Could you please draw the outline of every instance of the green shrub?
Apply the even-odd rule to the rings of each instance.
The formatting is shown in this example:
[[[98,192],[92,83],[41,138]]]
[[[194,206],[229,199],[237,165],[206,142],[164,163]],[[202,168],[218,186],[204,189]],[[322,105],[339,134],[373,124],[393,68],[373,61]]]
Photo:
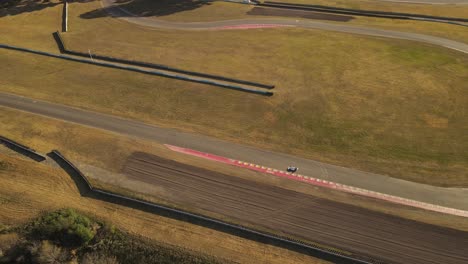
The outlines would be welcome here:
[[[89,242],[95,236],[95,232],[92,221],[88,218],[77,213],[71,209],[63,209],[58,211],[50,213],[40,218],[32,224],[32,230],[31,234],[36,238],[42,240],[51,240],[64,246],[74,247],[83,245]]]

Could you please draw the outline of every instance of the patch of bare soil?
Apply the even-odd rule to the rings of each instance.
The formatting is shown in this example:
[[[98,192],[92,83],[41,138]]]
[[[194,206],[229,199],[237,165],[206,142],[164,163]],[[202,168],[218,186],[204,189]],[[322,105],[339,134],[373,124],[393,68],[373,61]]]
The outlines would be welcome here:
[[[249,15],[270,16],[287,17],[305,18],[310,19],[325,20],[343,22],[347,22],[355,18],[351,16],[340,15],[328,14],[316,12],[296,10],[291,10],[271,8],[256,7],[246,13]]]
[[[297,192],[239,178],[215,172],[144,153],[139,152],[132,154],[126,163],[123,171],[130,178],[155,186],[165,191],[160,193],[161,199],[183,207],[187,207],[214,215],[221,215],[236,222],[245,223],[311,241],[394,263],[468,263],[468,253],[464,245],[468,245],[468,233],[421,223],[383,214],[357,207],[338,203]]]

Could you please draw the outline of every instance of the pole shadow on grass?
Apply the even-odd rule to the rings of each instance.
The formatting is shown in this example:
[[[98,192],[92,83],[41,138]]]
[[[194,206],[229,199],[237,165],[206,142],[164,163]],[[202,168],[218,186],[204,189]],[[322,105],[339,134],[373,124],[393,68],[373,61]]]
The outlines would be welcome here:
[[[5,0],[0,2],[0,17],[9,16],[19,15],[23,13],[29,13],[42,10],[51,7],[61,4],[62,3],[56,2],[57,3],[43,1],[33,0]]]
[[[32,0],[0,0],[0,17],[20,15],[24,13],[31,13],[36,11],[40,11],[48,8],[52,8],[58,5],[62,5],[62,1],[54,1]],[[96,1],[97,0],[73,0],[72,2],[84,3]]]
[[[206,5],[211,5],[210,1],[198,0],[157,0],[159,1],[151,0],[117,0],[113,6],[100,8],[81,14],[79,18],[88,19],[107,17],[110,13],[114,17],[124,17],[137,16],[148,17],[153,16],[155,17],[166,16],[177,13],[196,9]],[[110,12],[117,8],[128,12]]]

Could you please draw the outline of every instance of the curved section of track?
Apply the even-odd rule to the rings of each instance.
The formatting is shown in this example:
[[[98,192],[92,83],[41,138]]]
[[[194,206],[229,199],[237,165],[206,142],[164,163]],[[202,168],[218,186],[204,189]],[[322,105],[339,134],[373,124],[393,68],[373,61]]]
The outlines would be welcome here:
[[[415,33],[403,32],[365,27],[341,24],[336,24],[307,20],[275,19],[243,19],[208,22],[199,22],[185,23],[164,21],[153,18],[142,17],[138,17],[129,12],[113,5],[117,0],[102,0],[101,3],[105,9],[110,15],[129,22],[144,26],[167,29],[196,30],[212,30],[235,27],[253,25],[277,25],[298,27],[331,31],[379,37],[399,39],[414,41],[440,46],[468,54],[468,44],[438,37]]]

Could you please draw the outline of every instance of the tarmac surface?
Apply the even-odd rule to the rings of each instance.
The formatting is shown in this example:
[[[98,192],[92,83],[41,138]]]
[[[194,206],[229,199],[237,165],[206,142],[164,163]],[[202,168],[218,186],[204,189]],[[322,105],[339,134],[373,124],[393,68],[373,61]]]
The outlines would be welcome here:
[[[468,44],[444,38],[415,33],[394,31],[354,25],[334,23],[328,23],[319,21],[295,19],[293,20],[287,18],[249,19],[244,19],[228,20],[209,22],[194,22],[188,23],[164,21],[153,17],[140,17],[133,14],[114,5],[118,1],[114,0],[102,0],[103,11],[107,12],[110,16],[124,20],[131,23],[149,27],[167,29],[192,30],[219,30],[226,27],[256,25],[280,25],[340,32],[378,37],[400,39],[414,41],[430,44],[447,48],[468,54]]]
[[[260,165],[276,169],[283,170],[288,166],[292,165],[300,168],[300,174],[369,190],[433,204],[464,210],[468,210],[468,188],[443,188],[406,181],[383,175],[375,174],[328,164],[286,154],[264,150],[201,135],[188,133],[169,128],[163,128],[136,121],[48,102],[0,92],[0,105],[11,108],[79,124],[154,141],[165,144],[179,146]]]
[[[414,264],[443,263],[468,263],[468,252],[465,247],[468,243],[468,232],[464,232],[416,222],[322,199],[301,193],[222,174],[144,153],[139,152],[131,155],[125,165],[123,171],[129,178],[143,182],[153,186],[159,190],[158,199],[212,216],[221,216],[225,219],[240,223],[262,228],[304,240],[313,242],[376,259],[389,263],[410,263]]]

